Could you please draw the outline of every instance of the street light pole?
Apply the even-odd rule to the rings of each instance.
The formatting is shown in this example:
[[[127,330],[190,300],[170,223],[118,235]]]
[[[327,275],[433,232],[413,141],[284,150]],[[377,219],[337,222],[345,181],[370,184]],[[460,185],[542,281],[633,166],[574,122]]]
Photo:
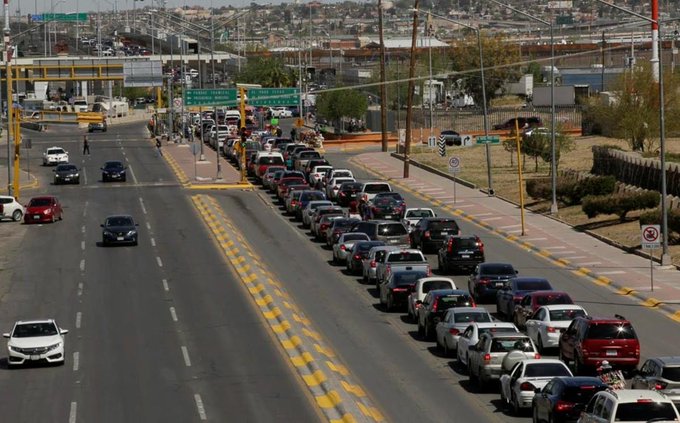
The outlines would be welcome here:
[[[551,184],[552,188],[551,209],[551,214],[558,214],[558,208],[556,192],[557,178],[556,172],[557,168],[556,161],[556,141],[554,87],[555,83],[554,72],[555,67],[554,38],[553,23],[537,17],[496,0],[488,0],[498,5],[540,23],[549,26],[550,33],[551,55],[551,67],[550,74],[551,78],[550,85],[551,111]]]
[[[426,24],[426,32],[428,39],[429,73],[429,79],[428,83],[429,87],[428,94],[429,111],[430,137],[434,137],[433,120],[433,100],[432,95],[433,87],[432,60],[432,36],[431,29],[432,21],[431,23],[432,15],[431,10],[430,10]]]
[[[381,82],[380,87],[380,93],[381,103],[380,107],[381,123],[381,151],[387,152],[388,148],[387,123],[387,109],[386,76],[385,52],[383,23],[383,0],[378,0],[379,24],[380,60],[380,78]]]

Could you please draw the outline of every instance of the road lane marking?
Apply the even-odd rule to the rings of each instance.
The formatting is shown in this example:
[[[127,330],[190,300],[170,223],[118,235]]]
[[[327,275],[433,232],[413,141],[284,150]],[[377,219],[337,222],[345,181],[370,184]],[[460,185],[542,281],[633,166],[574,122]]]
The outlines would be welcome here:
[[[166,292],[169,291],[169,287],[168,283],[166,279],[163,279],[162,281],[163,287]]]
[[[86,185],[87,185],[87,175],[86,170],[83,166],[82,170],[83,174],[83,180],[84,180],[83,184]]]
[[[85,250],[85,241],[81,241],[81,250]]]
[[[86,232],[86,228],[84,224],[81,228],[81,232],[84,233]]]
[[[81,312],[77,312],[76,315],[75,325],[76,329],[80,329],[81,326],[82,314]]]
[[[185,346],[181,346],[181,349],[185,364],[187,367],[191,367],[191,363],[187,347]]]
[[[149,222],[146,222],[146,224],[147,230],[151,230],[151,226]]]
[[[159,267],[163,267],[163,264],[160,257],[157,256],[156,259],[157,263]]]
[[[597,261],[593,262],[589,262],[579,263],[580,266],[589,266],[602,264],[602,262],[598,262]]]
[[[143,214],[147,214],[147,211],[145,207],[144,202],[142,197],[139,197],[139,200]]]
[[[74,372],[78,371],[79,367],[79,352],[74,352],[73,355],[73,370]]]
[[[538,238],[528,238],[523,240],[529,242],[538,241],[543,241],[548,239],[544,237],[540,237]]]
[[[596,272],[600,275],[611,275],[620,274],[624,274],[627,272],[623,271],[598,271],[600,272]]]
[[[175,308],[173,307],[171,307],[169,308],[172,319],[175,322],[179,321],[178,320]]]
[[[83,284],[81,281],[78,285],[77,295],[80,296],[82,295],[83,291]]]
[[[83,209],[83,217],[86,217],[87,215],[87,210],[89,203],[89,201],[87,201],[86,200],[85,205]]]
[[[151,242],[151,244],[154,248],[156,245],[155,240],[156,239],[152,238],[150,240]]]
[[[80,262],[80,271],[83,272],[84,272],[85,268],[85,259],[82,259]]]
[[[195,393],[194,397],[198,413],[201,420],[207,420],[207,416],[205,410],[203,402],[200,395]]]
[[[71,402],[70,408],[69,419],[69,423],[76,423],[77,409],[77,402]]]
[[[128,165],[128,167],[134,183],[137,184],[138,182],[137,178],[136,178],[135,174],[131,165]]]

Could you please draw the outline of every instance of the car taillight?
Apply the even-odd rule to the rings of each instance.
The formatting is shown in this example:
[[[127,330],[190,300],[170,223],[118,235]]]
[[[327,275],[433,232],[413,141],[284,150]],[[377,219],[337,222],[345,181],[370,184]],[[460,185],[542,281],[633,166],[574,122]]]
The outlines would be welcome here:
[[[376,266],[376,262],[375,260],[371,260],[370,265],[371,268],[375,268]]]
[[[488,363],[489,362],[491,361],[491,355],[488,353],[484,355],[483,360]]]
[[[355,260],[361,260],[361,255],[359,254],[355,254],[354,257]]]
[[[541,355],[539,353],[535,353],[534,355],[534,359],[541,359]]]
[[[371,208],[374,213],[378,211],[378,208],[374,206],[372,207]]]
[[[325,223],[321,223],[323,224],[320,224],[320,228],[318,228],[322,231],[326,230],[327,229],[329,225]]]
[[[449,254],[453,253],[453,246],[454,240],[453,238],[449,238],[447,245],[447,251]]]
[[[432,312],[436,312],[438,308],[439,299],[436,299],[433,304],[432,308]]]
[[[431,234],[429,230],[427,231],[425,231],[423,235],[424,238],[430,238],[431,236]]]
[[[523,382],[519,387],[521,391],[534,391],[535,389],[534,385],[528,382]]]
[[[576,404],[571,402],[567,402],[562,400],[558,400],[555,405],[554,407],[554,411],[559,412],[564,412],[573,409]]]
[[[291,206],[295,206],[297,203],[297,201],[295,200],[291,200]]]
[[[454,335],[458,335],[460,332],[459,330],[454,328],[450,328],[449,331],[450,334]]]
[[[431,267],[428,263],[427,268],[427,276],[432,276],[433,273],[432,272]]]
[[[346,192],[340,192],[339,195],[340,197],[344,197],[346,196]]]
[[[396,287],[391,290],[394,292],[408,292],[408,288],[398,287]]]
[[[657,390],[665,390],[668,385],[667,383],[663,382],[656,382],[654,386],[654,389]]]
[[[340,246],[340,249],[344,251],[346,250],[346,246],[344,244]]]
[[[552,327],[547,327],[546,330],[548,333],[555,333],[557,331],[556,328]]]
[[[484,245],[482,241],[478,238],[477,239],[476,245],[479,249],[480,253],[484,253]]]
[[[488,278],[482,278],[478,281],[478,285],[489,285],[491,282],[492,281]]]

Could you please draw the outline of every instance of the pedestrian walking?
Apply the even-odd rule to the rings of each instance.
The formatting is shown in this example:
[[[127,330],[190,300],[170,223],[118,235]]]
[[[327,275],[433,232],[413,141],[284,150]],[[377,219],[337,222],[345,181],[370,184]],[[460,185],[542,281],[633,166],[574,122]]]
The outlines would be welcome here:
[[[83,140],[83,153],[81,154],[86,155],[84,154],[90,155],[90,151],[89,142],[87,135],[84,135]]]
[[[290,132],[291,140],[294,141],[296,140],[296,136],[297,132],[295,127],[293,127]]]
[[[158,138],[156,138],[156,143],[155,143],[159,156],[163,156],[162,150],[161,147],[162,147],[161,140]]]

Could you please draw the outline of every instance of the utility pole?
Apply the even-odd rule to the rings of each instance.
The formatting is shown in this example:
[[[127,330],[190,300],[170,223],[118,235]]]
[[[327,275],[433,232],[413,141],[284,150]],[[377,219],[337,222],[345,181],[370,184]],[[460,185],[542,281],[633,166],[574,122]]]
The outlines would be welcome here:
[[[8,106],[7,111],[8,115],[7,134],[7,182],[8,180],[7,191],[8,195],[12,196],[11,174],[12,176],[12,158],[10,144],[10,120],[9,118],[11,105],[8,101]],[[7,65],[7,70],[9,71],[9,66],[8,54],[10,38],[10,29],[8,17],[5,14],[5,19],[3,33],[3,43],[1,47],[2,51],[2,59]],[[3,110],[2,103],[2,92],[1,90],[2,86],[0,83],[0,135],[2,131],[1,124],[2,126],[2,119],[1,119]],[[5,9],[8,10],[8,0],[4,0]],[[9,83],[9,74],[7,72],[8,90],[10,90]]]
[[[381,80],[380,89],[381,107],[380,105],[381,123],[381,145],[383,153],[388,151],[387,120],[387,105],[386,82],[386,75],[385,50],[383,26],[383,4],[382,0],[378,0],[380,49],[380,78]]]
[[[415,66],[416,60],[416,50],[418,23],[418,16],[419,0],[415,0],[413,16],[412,35],[412,42],[410,52],[409,77],[408,83],[407,104],[406,131],[406,136],[404,154],[404,160],[403,177],[408,178],[409,174],[411,143],[412,121],[413,98]]]

